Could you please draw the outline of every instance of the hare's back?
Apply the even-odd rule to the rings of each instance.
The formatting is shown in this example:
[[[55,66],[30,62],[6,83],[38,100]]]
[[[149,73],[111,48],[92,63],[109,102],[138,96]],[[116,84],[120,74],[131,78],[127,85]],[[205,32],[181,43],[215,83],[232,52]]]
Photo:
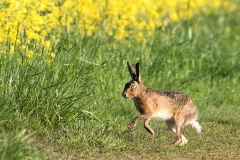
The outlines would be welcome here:
[[[167,98],[169,103],[169,107],[175,110],[179,110],[177,111],[180,112],[190,119],[194,118],[196,119],[198,115],[198,111],[196,106],[190,97],[186,94],[180,92],[172,91],[157,91],[158,94],[162,96]]]
[[[157,93],[161,95],[162,96],[166,96],[166,97],[174,99],[179,98],[185,98],[189,97],[189,96],[183,93],[175,91],[169,91],[161,90],[157,90]]]
[[[169,99],[174,103],[172,104],[175,104],[179,106],[180,105],[184,105],[190,102],[193,103],[190,97],[186,94],[180,92],[174,91],[157,91],[157,95],[158,94]]]

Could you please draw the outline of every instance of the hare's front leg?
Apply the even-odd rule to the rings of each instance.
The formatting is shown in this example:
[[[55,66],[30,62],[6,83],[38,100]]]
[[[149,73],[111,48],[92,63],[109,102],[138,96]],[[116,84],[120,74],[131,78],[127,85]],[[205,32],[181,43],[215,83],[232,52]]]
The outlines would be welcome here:
[[[136,126],[137,122],[143,119],[146,119],[146,116],[145,115],[141,115],[137,117],[133,120],[133,121],[128,124],[128,128],[131,129]]]
[[[154,135],[155,134],[153,130],[148,124],[151,119],[150,117],[146,119],[144,123],[144,127],[150,134]]]

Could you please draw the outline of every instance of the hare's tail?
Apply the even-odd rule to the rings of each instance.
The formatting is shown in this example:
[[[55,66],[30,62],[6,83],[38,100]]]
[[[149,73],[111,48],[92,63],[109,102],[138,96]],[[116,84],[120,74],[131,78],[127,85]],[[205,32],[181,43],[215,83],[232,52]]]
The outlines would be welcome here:
[[[191,124],[191,125],[195,130],[196,128],[197,133],[201,133],[202,132],[202,128],[198,122],[197,121],[193,121]]]

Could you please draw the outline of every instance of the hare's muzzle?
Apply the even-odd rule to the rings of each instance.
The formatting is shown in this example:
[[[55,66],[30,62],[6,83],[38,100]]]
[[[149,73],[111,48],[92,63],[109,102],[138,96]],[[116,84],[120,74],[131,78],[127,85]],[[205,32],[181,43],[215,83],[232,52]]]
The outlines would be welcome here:
[[[124,98],[127,98],[127,96],[125,92],[123,92],[122,95]]]
[[[129,90],[132,83],[133,82],[128,82],[127,84],[126,82],[124,89],[122,93],[122,96],[125,98],[130,98],[129,95]]]

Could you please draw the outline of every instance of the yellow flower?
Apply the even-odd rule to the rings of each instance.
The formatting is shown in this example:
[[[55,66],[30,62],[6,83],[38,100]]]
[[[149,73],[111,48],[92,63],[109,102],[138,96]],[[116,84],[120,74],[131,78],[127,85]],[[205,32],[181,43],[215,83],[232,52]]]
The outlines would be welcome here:
[[[33,31],[29,30],[27,32],[28,39],[32,39],[37,40],[40,38],[40,35],[39,35]]]
[[[12,45],[11,44],[9,53],[12,54],[13,54],[15,49],[14,45]]]
[[[54,43],[60,42],[56,35],[57,32],[65,32],[65,27],[69,33],[78,29],[79,33],[86,34],[89,36],[99,32],[106,33],[107,36],[111,36],[118,40],[119,40],[129,37],[135,37],[135,40],[139,41],[140,43],[145,42],[153,36],[157,28],[162,27],[163,29],[168,26],[170,21],[175,22],[193,18],[193,16],[202,13],[208,14],[224,8],[230,13],[236,9],[235,4],[228,0],[212,0],[210,3],[209,0],[172,0],[168,1],[154,0],[133,0],[129,1],[125,0],[121,1],[109,0],[107,2],[102,0],[84,0],[80,1],[68,0],[64,0],[60,5],[54,1],[44,0],[35,1],[31,0],[5,0],[0,2],[0,27],[0,46],[1,46],[8,41],[9,45],[17,48],[21,43],[28,44],[34,44],[34,46],[39,46],[43,45],[47,49]],[[224,32],[229,33],[232,28],[226,27]],[[14,49],[9,50],[14,51]]]
[[[33,51],[32,50],[28,50],[26,54],[26,57],[31,58],[33,55]]]
[[[90,25],[87,30],[87,35],[90,36],[92,35],[95,30],[95,26],[91,25]]]
[[[1,35],[0,38],[0,43],[4,41],[4,39]],[[1,29],[0,31],[1,33]]]
[[[226,27],[225,30],[226,33],[228,33],[232,30],[231,29],[230,27]]]
[[[125,29],[121,27],[122,28],[119,28],[116,35],[115,36],[116,39],[120,40],[121,39],[126,35],[125,30]]]
[[[172,21],[177,21],[179,18],[177,13],[175,12],[171,12],[170,17]]]
[[[137,35],[137,40],[140,42],[146,43],[147,41],[145,37],[144,37],[142,32],[138,32]]]
[[[55,58],[56,55],[54,53],[50,52],[48,53],[49,57],[54,58]]]
[[[44,41],[44,44],[43,44],[45,48],[49,48],[49,47],[51,44],[51,42],[49,41]]]
[[[147,24],[146,21],[142,21],[138,23],[138,28],[136,29],[141,30],[142,30],[146,28]]]
[[[46,64],[50,66],[51,64],[51,60],[46,60],[46,62],[45,60]]]

